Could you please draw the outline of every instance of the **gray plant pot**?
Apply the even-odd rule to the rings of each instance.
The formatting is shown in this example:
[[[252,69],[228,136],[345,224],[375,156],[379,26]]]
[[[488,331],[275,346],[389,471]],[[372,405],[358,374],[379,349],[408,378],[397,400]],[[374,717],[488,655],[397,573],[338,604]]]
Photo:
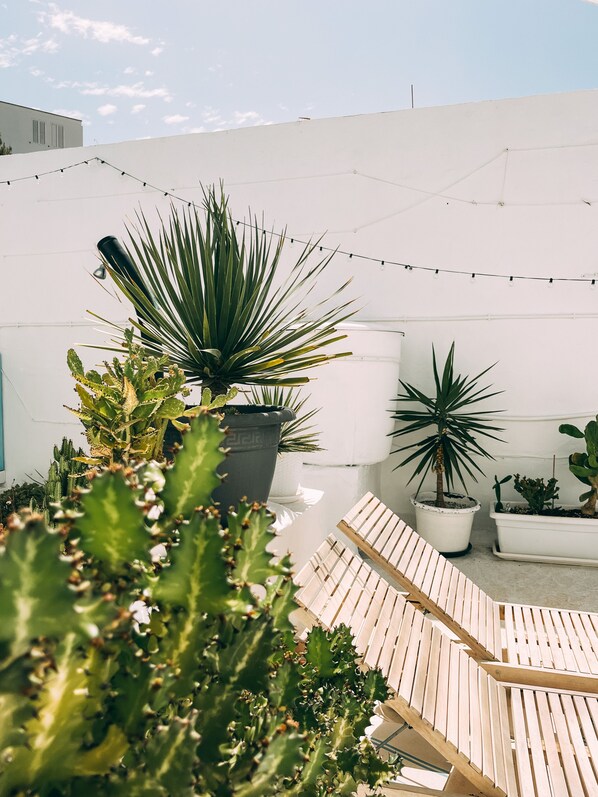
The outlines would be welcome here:
[[[218,468],[218,473],[224,477],[222,484],[215,490],[212,496],[214,503],[218,503],[224,519],[230,507],[236,507],[244,497],[250,502],[267,502],[274,473],[282,423],[293,420],[295,416],[289,408],[251,405],[230,406],[222,422],[221,426],[228,431],[223,445],[228,451],[226,458]],[[173,445],[182,441],[182,434],[170,425],[165,436],[164,446],[166,457],[171,457]]]

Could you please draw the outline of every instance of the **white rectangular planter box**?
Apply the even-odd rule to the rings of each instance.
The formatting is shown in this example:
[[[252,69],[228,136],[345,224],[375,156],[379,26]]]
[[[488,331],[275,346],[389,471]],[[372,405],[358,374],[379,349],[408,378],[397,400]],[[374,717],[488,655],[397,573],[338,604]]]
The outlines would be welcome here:
[[[550,516],[516,514],[492,511],[489,516],[496,522],[500,553],[573,559],[598,560],[598,518],[570,518]],[[513,502],[509,502],[511,506],[522,505]]]

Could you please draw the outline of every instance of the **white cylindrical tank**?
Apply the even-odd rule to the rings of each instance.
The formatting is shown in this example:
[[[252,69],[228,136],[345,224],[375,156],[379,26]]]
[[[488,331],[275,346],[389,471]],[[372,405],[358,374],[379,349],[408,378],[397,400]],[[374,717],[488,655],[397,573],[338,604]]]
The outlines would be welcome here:
[[[385,460],[391,451],[391,438],[387,435],[395,428],[391,413],[399,385],[399,370],[402,332],[381,329],[366,323],[339,324],[338,329],[348,336],[333,347],[335,352],[351,351],[350,356],[337,359],[319,368],[304,390],[311,395],[310,406],[321,408],[313,421],[320,431],[319,445],[325,450],[305,455],[305,463],[330,466],[345,465],[370,465]]]

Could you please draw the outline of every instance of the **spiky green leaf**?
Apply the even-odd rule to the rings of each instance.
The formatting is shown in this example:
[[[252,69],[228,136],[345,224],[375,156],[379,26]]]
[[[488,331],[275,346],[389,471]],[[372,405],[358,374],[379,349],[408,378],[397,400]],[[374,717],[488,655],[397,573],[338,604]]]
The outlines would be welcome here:
[[[190,429],[183,437],[183,447],[178,452],[172,468],[167,471],[165,484],[162,494],[166,513],[170,516],[190,516],[195,507],[209,505],[212,492],[220,482],[215,470],[225,457],[220,448],[223,442],[224,432],[219,428],[218,418],[209,414],[205,413],[191,420]]]
[[[57,534],[47,531],[43,523],[39,521],[31,521],[23,529],[10,533],[4,552],[0,554],[0,670],[28,649],[30,642],[38,637],[59,638],[66,632],[81,628],[80,620],[75,611],[76,597],[67,582],[72,571],[68,563],[60,558],[61,540]]]
[[[121,471],[103,473],[94,480],[93,489],[81,498],[82,516],[75,521],[75,532],[80,534],[80,545],[87,554],[97,559],[108,572],[115,573],[121,572],[127,565],[135,560],[147,560],[149,556],[150,539],[145,529],[143,513],[136,504],[136,495],[127,484]]]

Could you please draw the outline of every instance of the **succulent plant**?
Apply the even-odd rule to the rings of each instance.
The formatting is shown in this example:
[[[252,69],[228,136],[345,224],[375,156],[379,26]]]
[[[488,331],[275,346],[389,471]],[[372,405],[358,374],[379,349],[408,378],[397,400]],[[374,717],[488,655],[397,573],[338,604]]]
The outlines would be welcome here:
[[[559,489],[557,485],[557,479],[551,476],[545,484],[543,477],[534,479],[516,474],[514,480],[514,490],[519,493],[527,503],[532,514],[539,514],[544,510],[547,504],[551,503],[559,497]]]
[[[187,409],[182,398],[190,394],[185,385],[185,374],[176,366],[169,366],[167,356],[156,357],[147,353],[144,348],[134,341],[133,330],[125,330],[123,345],[125,356],[122,361],[115,357],[111,362],[105,361],[103,375],[94,370],[85,372],[81,361],[74,349],[70,349],[67,356],[68,365],[77,384],[75,388],[81,404],[77,409],[69,408],[83,423],[90,448],[90,456],[77,458],[90,465],[107,465],[137,458],[163,460],[163,440],[167,425],[170,421],[180,429],[186,428],[186,424],[177,420],[183,416],[193,416],[193,409]]]
[[[577,452],[569,455],[569,471],[586,485],[590,486],[590,490],[580,495],[579,500],[586,502],[581,509],[582,515],[593,516],[596,512],[598,497],[598,414],[595,420],[589,421],[583,432],[574,425],[566,424],[559,425],[559,432],[580,439],[585,439],[586,445],[586,452]]]
[[[214,415],[204,412],[195,417],[173,464],[141,463],[133,467],[114,464],[95,475],[81,492],[76,506],[59,512],[60,529],[48,529],[40,516],[30,513],[12,518],[0,548],[0,795],[25,795],[41,797],[254,797],[277,794],[302,795],[353,794],[361,781],[375,787],[390,771],[362,736],[376,701],[386,699],[387,691],[380,673],[360,671],[349,631],[343,627],[329,634],[317,629],[309,633],[303,650],[296,648],[289,614],[296,605],[288,558],[276,563],[266,549],[272,539],[271,515],[260,505],[243,505],[229,515],[227,532],[220,529],[218,513],[207,502],[218,480],[214,470],[224,455],[220,449],[224,435]]]
[[[81,484],[81,480],[89,468],[82,460],[85,456],[84,452],[81,448],[76,449],[72,441],[64,436],[59,448],[56,444],[53,448],[53,459],[49,468],[45,484],[45,504],[47,508],[52,504],[57,504],[69,496],[76,487]]]
[[[508,482],[512,479],[512,475],[510,474],[499,480],[495,474],[494,479],[493,489],[496,497],[495,506],[495,512],[502,512],[504,507],[501,498],[501,489],[502,485]]]

